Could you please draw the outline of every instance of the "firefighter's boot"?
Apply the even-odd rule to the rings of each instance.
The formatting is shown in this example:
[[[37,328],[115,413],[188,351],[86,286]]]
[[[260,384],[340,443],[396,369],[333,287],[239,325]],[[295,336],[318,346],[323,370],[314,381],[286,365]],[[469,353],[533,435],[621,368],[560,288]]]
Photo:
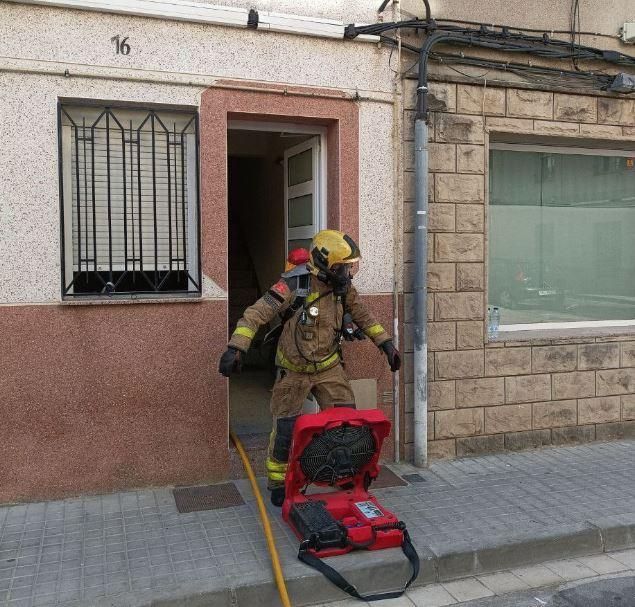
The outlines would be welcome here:
[[[298,416],[291,417],[281,417],[276,420],[274,435],[270,444],[269,455],[266,461],[267,477],[268,482],[267,486],[271,493],[271,501],[274,506],[278,507],[282,506],[285,496],[285,490],[284,485],[288,462],[294,426]]]

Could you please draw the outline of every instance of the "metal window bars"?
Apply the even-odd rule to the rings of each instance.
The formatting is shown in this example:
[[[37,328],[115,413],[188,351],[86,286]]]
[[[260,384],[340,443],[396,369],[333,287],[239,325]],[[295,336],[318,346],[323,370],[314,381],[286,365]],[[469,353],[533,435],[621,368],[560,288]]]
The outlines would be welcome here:
[[[199,294],[201,290],[199,243],[198,164],[198,116],[193,113],[88,106],[60,105],[60,173],[62,204],[62,293],[64,297],[82,296],[175,293]]]

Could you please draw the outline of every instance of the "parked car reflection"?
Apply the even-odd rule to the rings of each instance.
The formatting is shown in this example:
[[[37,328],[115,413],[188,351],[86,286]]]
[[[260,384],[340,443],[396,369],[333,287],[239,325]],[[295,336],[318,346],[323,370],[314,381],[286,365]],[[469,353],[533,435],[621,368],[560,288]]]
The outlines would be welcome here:
[[[506,260],[493,260],[490,265],[490,278],[489,295],[490,303],[499,307],[508,309],[527,308],[561,310],[565,305],[565,292],[560,286],[562,282],[559,275],[559,271],[550,265]]]

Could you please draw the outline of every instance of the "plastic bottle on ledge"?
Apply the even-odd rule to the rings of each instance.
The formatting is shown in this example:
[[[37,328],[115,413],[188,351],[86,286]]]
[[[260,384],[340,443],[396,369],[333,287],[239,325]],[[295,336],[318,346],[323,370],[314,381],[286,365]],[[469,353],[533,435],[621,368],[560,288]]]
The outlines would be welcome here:
[[[488,306],[488,340],[492,341],[497,339],[499,330],[500,318],[500,312],[498,307],[494,307]]]
[[[498,328],[500,325],[500,311],[495,305],[492,309],[492,332],[491,339],[496,339],[498,336]]]

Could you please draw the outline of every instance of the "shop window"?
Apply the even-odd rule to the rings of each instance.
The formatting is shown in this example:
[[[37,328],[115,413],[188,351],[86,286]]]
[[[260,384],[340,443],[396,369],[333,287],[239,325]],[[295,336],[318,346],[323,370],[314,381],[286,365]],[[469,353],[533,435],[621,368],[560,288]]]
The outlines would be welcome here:
[[[84,296],[153,296],[165,294],[200,294],[198,175],[198,128],[196,112],[107,107],[61,104],[59,116],[60,140],[60,168],[63,227],[62,268],[62,291],[65,298]]]
[[[493,143],[490,154],[490,185],[488,287],[489,305],[499,307],[501,329],[516,330],[541,327],[597,326],[635,322],[635,184],[634,151],[563,148]]]

